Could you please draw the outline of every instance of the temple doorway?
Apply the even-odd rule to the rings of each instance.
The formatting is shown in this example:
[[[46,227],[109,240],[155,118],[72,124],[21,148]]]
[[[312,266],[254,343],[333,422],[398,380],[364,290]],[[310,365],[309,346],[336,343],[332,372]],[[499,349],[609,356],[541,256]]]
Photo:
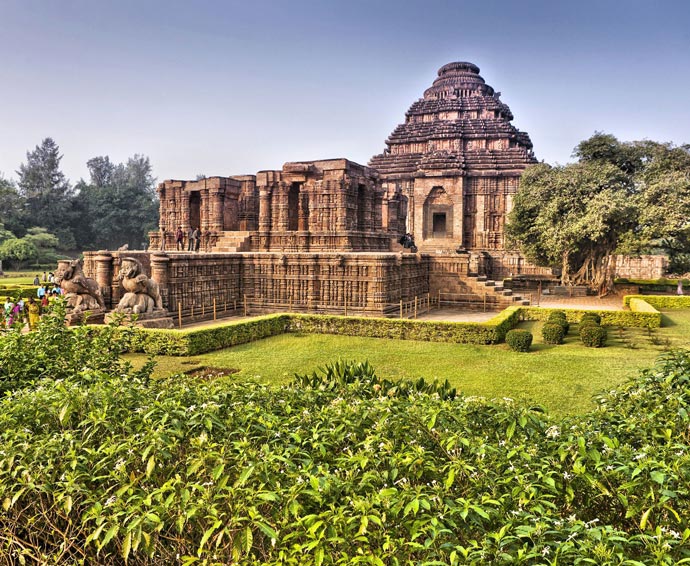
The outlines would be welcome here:
[[[446,212],[440,213],[433,213],[433,237],[435,238],[446,237]]]
[[[199,191],[191,191],[189,198],[189,217],[190,227],[195,228],[200,228],[201,220],[201,196]]]
[[[450,197],[442,186],[433,187],[425,201],[424,206],[424,216],[423,239],[445,239],[453,237],[453,203]]]
[[[287,230],[294,231],[299,230],[299,204],[301,184],[297,182],[293,182],[290,187],[288,193],[288,223]]]

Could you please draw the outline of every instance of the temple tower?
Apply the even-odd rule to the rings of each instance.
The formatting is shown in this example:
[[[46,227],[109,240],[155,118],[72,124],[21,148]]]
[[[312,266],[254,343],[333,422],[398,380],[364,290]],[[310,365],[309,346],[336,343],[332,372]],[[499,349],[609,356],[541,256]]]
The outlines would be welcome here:
[[[374,156],[368,164],[379,172],[386,198],[400,195],[407,200],[407,228],[422,251],[445,250],[464,248],[468,250],[504,250],[504,220],[512,205],[512,198],[518,188],[520,176],[527,166],[536,162],[528,134],[517,130],[511,123],[513,116],[508,106],[500,100],[500,94],[484,82],[476,65],[466,62],[452,62],[441,67],[433,84],[408,110],[403,124],[398,125],[386,141],[387,147],[382,154]]]

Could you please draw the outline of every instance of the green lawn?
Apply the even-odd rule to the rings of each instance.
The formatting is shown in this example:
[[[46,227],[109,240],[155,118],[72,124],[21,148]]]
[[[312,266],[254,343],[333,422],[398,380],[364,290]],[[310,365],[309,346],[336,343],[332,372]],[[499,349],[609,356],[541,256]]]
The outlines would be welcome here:
[[[323,365],[339,358],[370,361],[380,375],[394,379],[405,378],[447,379],[464,394],[488,397],[509,397],[522,402],[541,404],[554,414],[569,414],[580,413],[592,407],[592,394],[612,388],[636,373],[639,368],[649,367],[665,348],[690,346],[690,311],[668,311],[664,316],[664,327],[651,333],[646,330],[609,328],[608,346],[600,349],[585,348],[580,342],[576,326],[572,327],[565,344],[557,346],[543,344],[540,337],[540,323],[531,322],[520,325],[534,332],[535,342],[530,353],[513,353],[505,345],[479,346],[324,335],[283,335],[203,355],[188,358],[159,356],[157,375],[191,371],[202,366],[236,370],[238,378],[256,379],[266,383],[277,384],[288,382],[295,373],[310,372]],[[141,364],[146,357],[142,355],[127,355],[129,359]]]
[[[38,273],[42,281],[42,271],[26,271],[22,272],[12,271],[4,271],[5,275],[0,278],[0,286],[13,285],[31,285],[35,277]]]

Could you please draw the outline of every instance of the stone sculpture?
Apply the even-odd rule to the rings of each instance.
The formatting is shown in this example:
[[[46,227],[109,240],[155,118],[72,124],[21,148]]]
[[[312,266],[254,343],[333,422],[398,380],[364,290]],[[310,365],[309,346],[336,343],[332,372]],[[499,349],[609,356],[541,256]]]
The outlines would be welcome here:
[[[118,278],[125,293],[114,310],[121,313],[142,315],[158,313],[162,314],[166,313],[162,301],[160,290],[158,284],[144,274],[141,263],[133,257],[126,257],[122,259],[122,263]]]
[[[86,276],[83,271],[83,262],[79,259],[61,261],[54,280],[61,288],[67,303],[67,318],[69,323],[80,322],[88,310],[89,314],[88,322],[98,322],[98,318],[105,312],[105,303],[98,285],[95,280]]]

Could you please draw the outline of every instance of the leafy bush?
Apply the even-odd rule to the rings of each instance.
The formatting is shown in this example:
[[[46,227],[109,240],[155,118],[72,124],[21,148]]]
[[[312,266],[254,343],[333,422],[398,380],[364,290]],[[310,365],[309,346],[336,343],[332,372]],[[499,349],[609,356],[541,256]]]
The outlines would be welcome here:
[[[580,324],[581,324],[586,321],[590,320],[596,323],[596,325],[600,325],[602,320],[600,315],[594,312],[585,312],[580,319]]]
[[[566,315],[563,311],[552,311],[548,317],[546,322],[558,324],[563,327],[564,333],[564,337],[568,333],[570,326],[567,320]]]
[[[512,329],[506,335],[506,342],[511,350],[519,352],[529,352],[533,339],[532,333],[523,329]]]
[[[585,324],[580,326],[580,337],[584,345],[590,347],[601,347],[605,346],[607,335],[606,328],[593,324]]]
[[[130,369],[129,364],[119,359],[123,349],[123,342],[115,338],[116,334],[126,335],[128,331],[105,325],[95,332],[92,327],[67,328],[64,323],[65,309],[64,300],[55,300],[39,322],[35,332],[23,333],[18,328],[4,333],[0,341],[0,394],[21,387],[30,386],[42,379],[62,380],[67,379],[90,379],[91,372],[99,371],[122,372]]]
[[[680,564],[690,559],[690,489],[687,471],[690,467],[690,352],[674,352],[662,358],[657,366],[619,389],[600,396],[593,413],[560,421],[506,400],[493,402],[421,392],[410,382],[393,391],[367,364],[338,363],[313,381],[273,388],[228,378],[193,380],[182,376],[151,381],[124,366],[114,371],[96,368],[57,380],[38,378],[0,400],[0,497],[1,553],[6,563],[95,564],[246,564],[250,565],[323,564]],[[46,360],[48,376],[80,352],[70,348],[71,356]],[[16,342],[22,350],[31,344]]]
[[[422,377],[416,381],[392,381],[378,377],[373,367],[367,362],[344,361],[340,360],[332,364],[328,364],[311,374],[295,375],[293,385],[312,388],[324,391],[337,391],[346,388],[351,388],[357,391],[359,395],[366,398],[374,396],[410,396],[414,393],[423,393],[431,395],[436,395],[443,400],[456,398],[456,389],[451,386],[448,380],[440,384],[435,380],[429,384]]]
[[[548,344],[562,344],[564,339],[565,333],[564,329],[562,325],[554,322],[546,322],[542,327],[542,337],[544,342]]]

